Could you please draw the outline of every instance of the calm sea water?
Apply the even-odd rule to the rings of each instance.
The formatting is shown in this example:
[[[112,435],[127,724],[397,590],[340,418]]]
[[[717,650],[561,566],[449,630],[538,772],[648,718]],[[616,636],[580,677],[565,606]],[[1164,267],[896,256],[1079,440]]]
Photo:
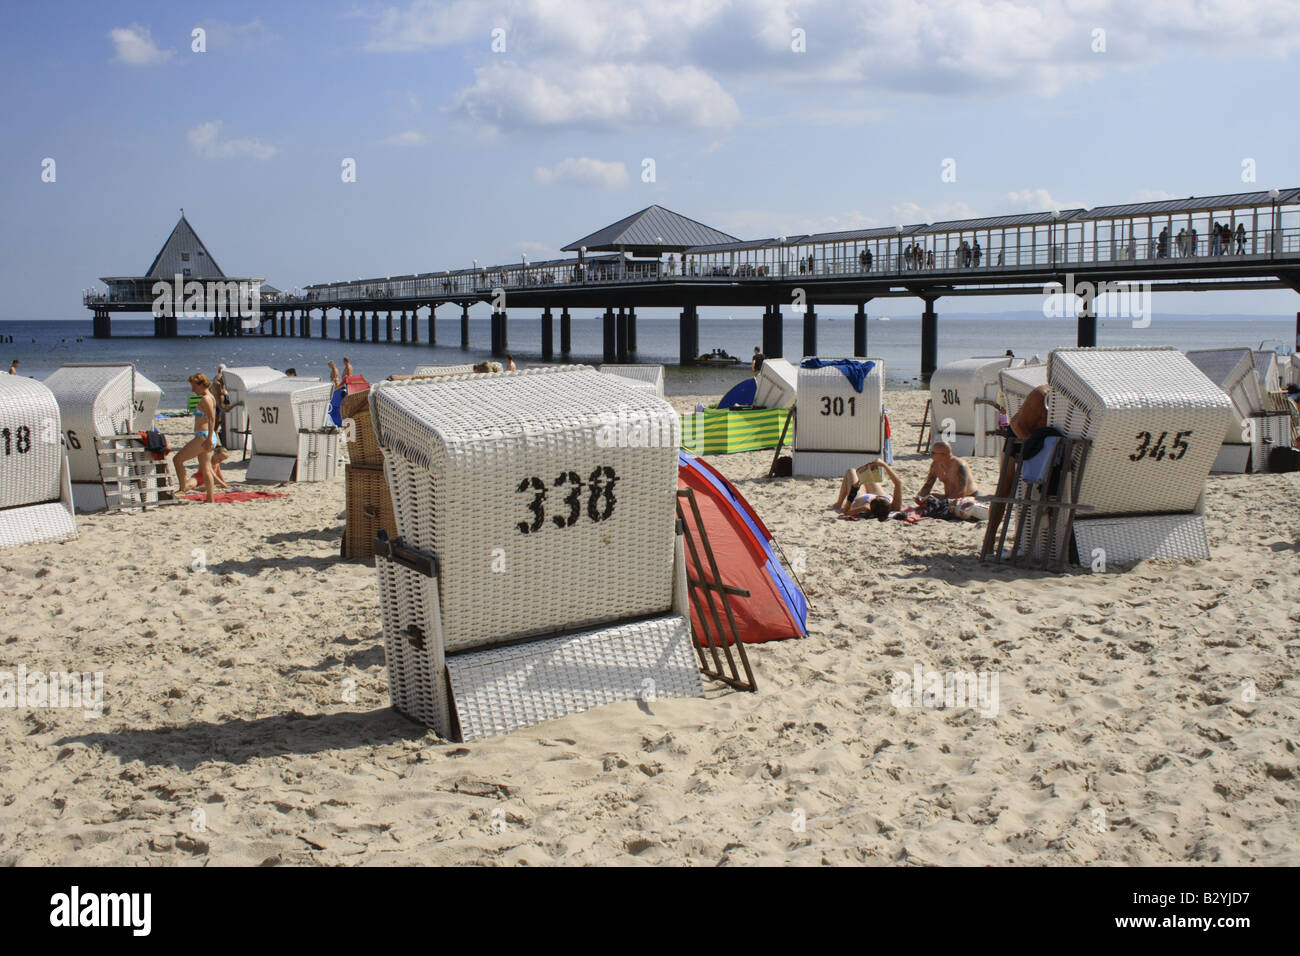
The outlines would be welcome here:
[[[330,340],[257,336],[221,340],[208,334],[208,320],[182,320],[178,339],[154,339],[151,319],[113,318],[113,339],[93,340],[89,321],[0,321],[0,335],[15,339],[0,345],[4,369],[16,357],[22,374],[43,378],[66,362],[128,361],[164,389],[163,407],[181,407],[189,389],[184,380],[195,370],[214,374],[217,364],[296,367],[298,374],[328,376],[326,361],[350,357],[357,371],[372,381],[413,370],[417,364],[451,364],[490,358],[488,319],[471,319],[471,352],[459,350],[459,318],[449,315],[439,323],[439,346],[353,343]],[[720,395],[749,374],[747,360],[761,340],[761,319],[701,319],[700,348],[706,352],[717,346],[747,361],[745,365],[721,369],[678,367],[678,320],[641,316],[638,321],[638,362],[665,363],[668,394]],[[1181,349],[1292,344],[1295,334],[1294,316],[1161,317],[1157,316],[1146,329],[1134,329],[1128,320],[1099,320],[1098,341],[1103,346],[1174,345]],[[1000,316],[946,317],[939,314],[939,364],[975,355],[1000,354],[1010,347],[1020,356],[1046,355],[1052,348],[1075,345],[1074,320]],[[888,385],[896,389],[918,385],[920,321],[915,318],[884,319],[869,318],[869,355],[884,360]],[[852,313],[843,317],[819,316],[817,349],[823,357],[852,354]],[[520,366],[540,362],[540,321],[512,316],[509,333],[512,353]],[[598,364],[601,360],[601,320],[573,317],[571,361]],[[802,349],[802,320],[797,316],[784,321],[786,357],[797,357]],[[332,313],[331,332],[337,334],[336,313]]]

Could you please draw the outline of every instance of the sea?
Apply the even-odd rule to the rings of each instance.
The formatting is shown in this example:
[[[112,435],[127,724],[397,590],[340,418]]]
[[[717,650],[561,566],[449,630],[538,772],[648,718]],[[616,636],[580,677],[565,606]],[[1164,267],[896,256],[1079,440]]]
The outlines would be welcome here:
[[[162,408],[184,407],[188,376],[197,370],[213,375],[220,362],[230,366],[267,365],[281,370],[293,367],[299,375],[328,377],[327,361],[350,358],[356,371],[372,382],[413,371],[418,364],[452,364],[489,359],[489,319],[470,319],[471,351],[459,349],[459,316],[448,315],[438,322],[439,345],[347,342],[320,338],[318,313],[311,338],[282,338],[253,334],[235,338],[214,338],[207,319],[181,319],[177,339],[154,339],[152,317],[113,316],[113,338],[94,340],[90,320],[0,320],[0,362],[19,360],[19,374],[43,379],[65,362],[129,362],[163,389]],[[700,351],[720,348],[742,360],[741,365],[719,368],[678,366],[678,320],[639,315],[637,362],[664,364],[667,394],[719,396],[750,374],[749,359],[762,339],[762,318],[700,318]],[[1144,329],[1129,320],[1098,318],[1099,346],[1175,346],[1181,349],[1227,347],[1293,348],[1296,336],[1296,317],[1243,315],[1161,317],[1158,313]],[[1075,344],[1075,321],[1027,313],[939,315],[939,365],[975,355],[1001,355],[1008,349],[1026,358]],[[920,318],[871,315],[868,324],[868,355],[884,362],[888,388],[920,388]],[[823,358],[852,355],[853,325],[851,308],[843,316],[818,314],[818,352]],[[512,315],[509,331],[510,351],[519,367],[542,364],[540,320]],[[571,363],[601,363],[601,319],[573,317]],[[783,324],[786,358],[797,358],[802,349],[802,317],[787,315]],[[331,312],[330,332],[337,336],[337,313]],[[425,339],[427,323],[421,322],[421,337]],[[557,314],[555,333],[557,351],[559,334]]]

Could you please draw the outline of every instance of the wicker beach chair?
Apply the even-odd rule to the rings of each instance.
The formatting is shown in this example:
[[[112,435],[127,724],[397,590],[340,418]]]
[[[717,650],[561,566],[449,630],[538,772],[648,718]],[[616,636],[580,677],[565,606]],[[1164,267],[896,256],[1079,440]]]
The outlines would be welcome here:
[[[798,369],[789,361],[779,358],[767,358],[763,363],[756,378],[756,390],[753,403],[754,407],[769,408],[788,408],[794,405],[797,396],[798,376]]]
[[[250,390],[286,377],[281,371],[265,366],[225,368],[224,375],[227,397],[231,405],[222,418],[223,428],[222,443],[228,450],[242,450],[245,459],[253,449],[251,442],[252,438],[247,409],[247,395]]]
[[[838,367],[831,366],[815,369],[799,367],[797,378],[797,419],[793,444],[792,474],[796,476],[839,477],[848,469],[863,464],[867,459],[884,455],[884,364],[881,359],[860,359],[874,363],[860,393]]]
[[[1025,400],[1034,389],[1047,384],[1047,363],[1027,364],[999,371],[999,382],[1003,406],[1008,417],[1013,418],[1019,411]]]
[[[60,439],[63,434],[59,405],[53,392],[43,384],[24,376],[0,375],[0,500],[0,547],[12,547],[35,542],[63,540],[76,537],[74,509],[67,457]]]
[[[622,365],[606,364],[598,367],[601,373],[619,376],[631,382],[633,386],[644,389],[661,398],[664,397],[664,367],[660,365],[644,365],[628,364]]]
[[[1230,424],[1219,453],[1210,470],[1216,473],[1244,473],[1249,471],[1253,429],[1250,424],[1251,418],[1264,410],[1262,395],[1251,350],[1245,347],[1233,349],[1194,350],[1185,353],[1189,360],[1228,395],[1233,407],[1234,422]]]
[[[135,376],[134,409],[134,431],[146,431],[154,428],[154,416],[160,404],[163,392],[160,386],[150,380],[137,370]]]
[[[255,452],[245,473],[248,481],[319,481],[333,474],[339,455],[339,432],[329,425],[329,404],[333,389],[330,383],[317,380],[284,376],[249,390],[244,399]]]
[[[1100,550],[1108,564],[1125,564],[1148,558],[1193,559],[1210,557],[1203,516],[1205,481],[1234,417],[1229,397],[1176,348],[1059,349],[1051,353],[1048,365],[1049,423],[1071,438],[1086,438],[1092,443],[1076,500],[1088,517],[1075,517],[1071,528],[1030,529],[1033,553],[1054,558],[1073,533],[1078,559],[1085,563]]]
[[[702,687],[691,643],[681,544],[675,532],[679,426],[669,404],[616,378],[583,367],[384,383],[371,389],[371,415],[383,454],[399,537],[375,543],[391,696],[395,708],[450,739],[477,739],[626,698],[699,695]]]
[[[135,413],[134,394],[135,368],[128,364],[66,364],[50,375],[44,382],[58,402],[74,503],[77,509],[85,512],[102,511],[106,505],[96,441],[132,430]]]
[[[457,375],[473,373],[474,364],[441,365],[424,364],[416,366],[412,374],[420,377]]]
[[[974,357],[950,363],[936,370],[931,377],[932,429],[935,435],[951,444],[954,454],[960,456],[990,456],[998,453],[1002,446],[995,433],[998,426],[997,400],[1000,384],[999,373],[1005,369],[1023,366],[1025,360],[1003,355]]]

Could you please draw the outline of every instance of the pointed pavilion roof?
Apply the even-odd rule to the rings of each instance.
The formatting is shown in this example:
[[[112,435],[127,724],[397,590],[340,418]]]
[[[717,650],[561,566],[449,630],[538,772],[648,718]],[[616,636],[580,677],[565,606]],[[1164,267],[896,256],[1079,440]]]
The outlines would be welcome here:
[[[185,275],[185,270],[189,270],[189,276],[196,278],[225,278],[224,274],[186,218],[182,210],[180,218],[155,258],[145,276],[149,279],[169,279],[178,274]]]
[[[724,233],[658,205],[652,205],[644,209],[573,242],[563,247],[563,251],[576,251],[584,247],[589,251],[615,251],[624,250],[634,255],[657,256],[666,252],[681,252],[695,246],[738,241],[735,237]]]

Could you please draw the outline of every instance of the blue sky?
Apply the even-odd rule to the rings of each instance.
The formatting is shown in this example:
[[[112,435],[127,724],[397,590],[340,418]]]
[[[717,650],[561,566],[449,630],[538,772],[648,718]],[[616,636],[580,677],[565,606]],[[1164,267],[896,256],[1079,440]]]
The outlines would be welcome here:
[[[1300,185],[1300,139],[1292,100],[1299,81],[1300,5],[1291,0],[1088,2],[802,2],[782,0],[670,0],[638,5],[602,0],[443,3],[95,3],[10,7],[0,48],[6,134],[0,144],[0,277],[7,291],[0,318],[82,318],[78,295],[100,276],[142,273],[182,208],[227,274],[262,275],[281,287],[559,254],[559,246],[654,202],[743,238]],[[1300,307],[1294,292],[1164,294],[1162,311],[1289,314]],[[947,306],[960,312],[1035,308],[1024,299],[971,298]],[[357,182],[341,181],[343,159],[356,160]],[[190,49],[195,27],[206,30],[206,53]],[[941,181],[942,162],[956,160],[957,182]],[[40,181],[46,157],[55,159],[56,182]],[[1245,159],[1254,160],[1257,183],[1241,182]],[[804,30],[806,53],[792,50],[793,30]],[[641,181],[645,158],[655,162],[655,182]],[[494,29],[504,30],[505,51],[493,52]]]

